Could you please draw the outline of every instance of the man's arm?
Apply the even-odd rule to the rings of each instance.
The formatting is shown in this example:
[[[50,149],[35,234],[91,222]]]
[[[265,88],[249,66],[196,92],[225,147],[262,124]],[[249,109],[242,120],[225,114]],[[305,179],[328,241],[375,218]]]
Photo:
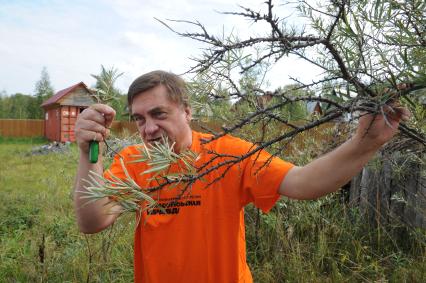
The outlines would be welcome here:
[[[106,105],[96,104],[83,111],[79,116],[76,122],[75,130],[76,140],[80,151],[80,155],[74,191],[74,203],[78,225],[81,232],[86,233],[95,233],[101,231],[112,224],[118,216],[117,212],[119,207],[112,204],[108,204],[109,200],[107,198],[90,203],[87,199],[81,198],[84,194],[87,183],[83,181],[89,179],[89,172],[93,171],[101,175],[103,174],[102,158],[100,157],[97,163],[93,164],[89,162],[89,142],[94,140],[98,141],[102,141],[104,137],[108,134],[108,128],[111,124],[115,115],[115,111],[110,107]]]
[[[301,167],[296,166],[289,171],[280,186],[279,193],[290,198],[299,199],[315,199],[337,190],[352,179],[355,175],[359,173],[365,165],[381,147],[396,134],[400,120],[408,118],[409,112],[404,108],[395,108],[390,108],[386,116],[369,114],[360,118],[358,128],[354,136],[336,149],[329,153],[313,161],[305,166]]]

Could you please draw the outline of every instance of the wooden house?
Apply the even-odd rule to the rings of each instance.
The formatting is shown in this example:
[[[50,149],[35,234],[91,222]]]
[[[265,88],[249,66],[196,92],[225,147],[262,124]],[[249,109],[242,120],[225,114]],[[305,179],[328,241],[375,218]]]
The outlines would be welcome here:
[[[265,109],[273,98],[273,96],[271,92],[267,91],[265,94],[259,95],[254,96],[254,103],[261,109]],[[239,100],[235,102],[231,109],[231,111],[235,111],[239,109],[243,105],[247,105],[248,103],[246,99],[244,99],[240,98]]]
[[[44,120],[44,134],[46,138],[52,141],[65,142],[71,142],[75,141],[74,128],[76,119],[81,112],[90,105],[95,103],[95,99],[92,95],[92,91],[82,82],[81,82],[60,91],[50,98],[43,102],[41,106],[44,110],[45,115]]]
[[[323,114],[323,110],[319,101],[311,101],[307,103],[307,109],[309,114],[322,116]]]

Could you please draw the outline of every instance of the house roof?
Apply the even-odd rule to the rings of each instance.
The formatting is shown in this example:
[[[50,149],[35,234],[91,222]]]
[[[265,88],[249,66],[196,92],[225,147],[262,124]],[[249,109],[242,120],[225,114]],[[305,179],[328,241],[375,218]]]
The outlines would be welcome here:
[[[322,111],[321,105],[319,101],[308,101],[306,104],[307,109],[309,113],[312,113],[316,111]]]
[[[55,103],[68,94],[73,91],[78,87],[80,86],[84,87],[87,91],[91,93],[91,92],[88,88],[83,82],[80,82],[76,84],[64,89],[59,91],[54,95],[45,101],[41,104],[41,107],[46,107],[50,105]]]

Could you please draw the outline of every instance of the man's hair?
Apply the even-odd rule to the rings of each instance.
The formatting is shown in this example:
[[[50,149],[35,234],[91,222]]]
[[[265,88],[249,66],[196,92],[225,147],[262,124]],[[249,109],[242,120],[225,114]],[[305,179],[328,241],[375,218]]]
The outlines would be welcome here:
[[[127,97],[129,110],[130,109],[134,98],[139,95],[143,92],[151,89],[159,85],[165,86],[168,91],[168,96],[170,100],[181,105],[185,107],[189,107],[189,98],[187,92],[187,87],[185,81],[179,76],[169,72],[157,70],[142,75],[133,81],[129,88]]]

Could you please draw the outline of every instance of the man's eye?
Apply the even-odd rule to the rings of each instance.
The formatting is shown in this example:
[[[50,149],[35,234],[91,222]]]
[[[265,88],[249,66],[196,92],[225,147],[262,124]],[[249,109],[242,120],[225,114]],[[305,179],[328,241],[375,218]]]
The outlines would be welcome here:
[[[133,120],[137,122],[143,121],[143,117],[137,116],[133,116]]]
[[[156,112],[155,115],[157,118],[165,118],[167,115],[167,113],[165,112]]]

